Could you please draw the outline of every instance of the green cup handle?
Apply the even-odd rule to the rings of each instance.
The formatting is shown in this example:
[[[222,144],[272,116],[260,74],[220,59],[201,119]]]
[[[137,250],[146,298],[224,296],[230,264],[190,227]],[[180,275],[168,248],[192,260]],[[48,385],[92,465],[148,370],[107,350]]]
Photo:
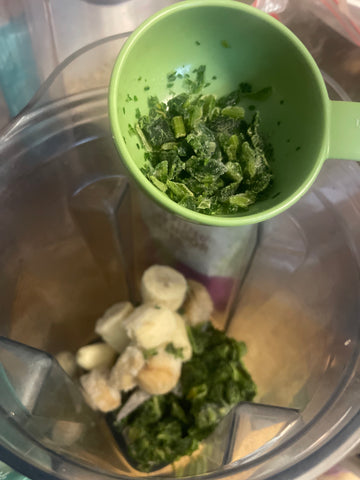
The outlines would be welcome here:
[[[360,102],[330,101],[330,134],[328,158],[352,160],[360,161]]]

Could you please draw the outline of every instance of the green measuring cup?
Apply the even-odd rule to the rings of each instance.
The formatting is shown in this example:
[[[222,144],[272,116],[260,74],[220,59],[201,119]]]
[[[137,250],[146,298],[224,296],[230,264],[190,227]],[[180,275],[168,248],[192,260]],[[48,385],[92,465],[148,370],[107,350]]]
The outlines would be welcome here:
[[[185,0],[157,12],[132,33],[118,55],[112,74],[109,92],[109,110],[111,126],[116,146],[131,175],[151,198],[175,214],[197,223],[220,226],[237,226],[261,222],[282,212],[296,202],[309,188],[316,178],[325,160],[329,158],[353,160],[360,160],[360,103],[335,101],[329,99],[324,81],[314,60],[300,40],[286,27],[270,16],[254,8],[232,0]],[[137,108],[143,114],[148,112],[147,100],[151,94],[165,102],[171,95],[167,86],[167,74],[174,71],[190,71],[201,65],[206,65],[207,78],[210,84],[205,91],[220,96],[235,90],[240,82],[248,82],[256,88],[271,86],[273,93],[266,101],[251,101],[260,112],[263,135],[272,143],[275,158],[271,165],[274,181],[267,195],[242,213],[232,216],[214,216],[198,213],[178,205],[159,190],[140,171],[144,161],[144,150],[139,147],[139,140],[128,127],[135,125]],[[184,89],[175,82],[172,90],[179,94]]]

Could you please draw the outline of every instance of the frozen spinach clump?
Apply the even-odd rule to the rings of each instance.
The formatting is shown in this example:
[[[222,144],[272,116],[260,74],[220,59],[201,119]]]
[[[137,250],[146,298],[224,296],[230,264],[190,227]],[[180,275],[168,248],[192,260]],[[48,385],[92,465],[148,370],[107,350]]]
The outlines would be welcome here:
[[[149,472],[171,463],[185,455],[189,455],[197,449],[200,442],[211,434],[222,419],[241,401],[251,401],[256,393],[256,387],[250,375],[243,365],[242,358],[246,351],[245,344],[229,337],[223,332],[214,328],[210,322],[187,328],[192,346],[193,354],[191,359],[183,364],[179,388],[180,393],[170,393],[163,395],[153,396],[120,422],[112,419],[111,426],[124,440],[128,454],[140,471]]]
[[[256,201],[269,186],[272,180],[272,174],[269,164],[266,146],[260,132],[260,113],[251,105],[248,109],[249,120],[245,119],[246,111],[242,103],[244,99],[263,100],[272,94],[270,86],[254,92],[248,83],[240,83],[236,90],[220,98],[210,94],[201,94],[202,89],[208,85],[205,81],[205,66],[195,69],[196,79],[184,78],[187,91],[173,97],[165,104],[156,97],[149,97],[149,114],[139,117],[136,130],[146,151],[145,155],[146,161],[142,171],[153,184],[177,203],[187,208],[209,215],[230,215],[240,213]]]

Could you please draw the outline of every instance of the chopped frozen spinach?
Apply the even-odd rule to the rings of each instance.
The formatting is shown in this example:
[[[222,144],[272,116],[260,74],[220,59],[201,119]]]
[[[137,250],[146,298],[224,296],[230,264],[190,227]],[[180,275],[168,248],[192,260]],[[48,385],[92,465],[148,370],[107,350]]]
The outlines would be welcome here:
[[[189,455],[197,449],[201,441],[211,434],[222,419],[241,401],[251,401],[256,393],[256,387],[251,377],[243,365],[242,358],[246,350],[245,344],[229,337],[223,332],[214,328],[211,323],[207,322],[193,327],[188,326],[188,333],[193,352],[192,358],[183,364],[180,382],[180,394],[170,393],[163,395],[153,396],[121,421],[116,423],[116,413],[111,413],[110,424],[114,431],[123,438],[129,456],[140,471],[149,472],[175,461],[185,455]],[[171,353],[179,353],[171,343],[165,349]]]
[[[174,72],[168,75],[168,80],[175,82],[178,77],[183,78],[185,92],[170,98],[166,104],[153,96],[148,99],[149,113],[139,118],[135,129],[146,151],[145,156],[146,161],[142,171],[153,184],[177,203],[190,209],[211,215],[228,215],[241,213],[257,200],[260,194],[268,188],[272,181],[272,174],[268,159],[272,151],[269,145],[264,142],[260,129],[260,115],[253,105],[246,107],[242,100],[263,101],[271,95],[271,86],[254,92],[252,86],[246,82],[240,83],[237,89],[219,98],[211,94],[202,94],[202,90],[207,86],[205,79],[205,66],[200,66],[193,71],[194,79],[189,75],[180,76]]]
[[[171,342],[172,343],[168,343],[165,348],[165,351],[175,356],[175,358],[179,358],[182,359],[184,358],[183,353],[183,348],[179,347],[175,347],[173,343]]]
[[[143,353],[145,360],[147,360],[151,358],[156,355],[157,355],[158,352],[156,348],[153,348],[145,350],[144,349]]]

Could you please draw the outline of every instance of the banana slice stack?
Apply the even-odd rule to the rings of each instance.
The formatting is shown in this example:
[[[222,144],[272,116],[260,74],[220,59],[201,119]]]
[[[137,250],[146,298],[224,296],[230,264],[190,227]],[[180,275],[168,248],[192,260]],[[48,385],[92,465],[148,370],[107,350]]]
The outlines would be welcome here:
[[[195,325],[209,320],[213,310],[213,302],[206,288],[200,283],[193,280],[186,280],[182,274],[169,266],[153,265],[144,272],[141,281],[141,290],[142,304],[135,307],[129,302],[118,303],[109,308],[96,323],[95,332],[100,338],[100,342],[81,347],[74,357],[70,352],[61,352],[58,356],[59,363],[69,375],[73,376],[78,369],[88,372],[80,376],[80,383],[84,391],[85,399],[92,408],[104,412],[109,412],[121,406],[121,392],[128,392],[137,388],[146,394],[157,395],[168,393],[175,388],[180,378],[182,364],[191,358],[192,348],[187,333],[186,324]]]

